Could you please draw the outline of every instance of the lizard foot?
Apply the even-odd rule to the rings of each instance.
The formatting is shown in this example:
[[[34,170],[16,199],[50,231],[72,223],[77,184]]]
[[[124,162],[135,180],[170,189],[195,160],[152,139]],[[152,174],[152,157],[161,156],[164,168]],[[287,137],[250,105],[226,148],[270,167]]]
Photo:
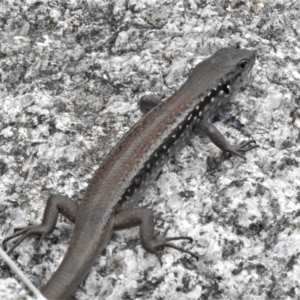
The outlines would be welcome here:
[[[256,143],[256,141],[254,140],[249,140],[240,143],[237,145],[228,145],[226,150],[225,151],[238,156],[242,158],[246,161],[246,157],[242,154],[238,152],[240,152],[244,153],[249,151],[255,148],[259,147]]]
[[[152,253],[156,255],[161,265],[162,265],[162,261],[161,256],[158,251],[159,250],[165,247],[169,247],[188,254],[195,258],[198,262],[199,257],[194,253],[190,251],[176,245],[172,243],[170,243],[170,241],[179,240],[187,240],[192,243],[193,239],[192,238],[187,236],[169,237],[165,237],[169,229],[169,226],[165,231],[163,235],[163,238],[157,238],[151,241],[150,245],[145,245],[147,250]]]
[[[28,237],[32,235],[41,235],[41,237],[36,248],[37,249],[39,249],[42,241],[43,241],[46,235],[50,232],[47,228],[46,226],[42,225],[30,225],[32,226],[15,228],[15,231],[18,231],[12,235],[5,238],[2,243],[5,248],[8,241],[17,238],[15,242],[11,248],[7,251],[7,254],[13,253],[11,252]]]

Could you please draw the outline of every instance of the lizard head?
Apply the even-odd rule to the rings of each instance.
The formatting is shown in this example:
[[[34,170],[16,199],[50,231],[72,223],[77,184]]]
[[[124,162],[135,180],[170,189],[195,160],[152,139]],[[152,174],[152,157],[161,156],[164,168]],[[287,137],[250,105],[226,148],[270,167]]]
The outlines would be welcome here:
[[[254,64],[256,55],[256,51],[250,50],[231,48],[223,48],[219,50],[212,56],[201,63],[195,68],[194,72],[201,77],[204,82],[205,87],[202,91],[204,90],[206,94],[201,96],[205,98],[202,102],[202,106],[204,113],[205,119],[210,119],[214,117],[219,110],[219,108],[229,102],[234,97],[246,80]]]

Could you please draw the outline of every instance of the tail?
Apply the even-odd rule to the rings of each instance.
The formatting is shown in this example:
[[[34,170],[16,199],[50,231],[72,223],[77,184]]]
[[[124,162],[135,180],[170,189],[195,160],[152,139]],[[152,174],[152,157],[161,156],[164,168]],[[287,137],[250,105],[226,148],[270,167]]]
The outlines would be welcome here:
[[[105,247],[111,236],[113,228],[113,220],[109,221],[109,210],[101,213],[101,216],[93,214],[89,214],[86,218],[81,214],[79,220],[76,220],[74,231],[67,251],[62,262],[56,271],[47,283],[41,289],[42,294],[48,299],[52,299],[56,300],[67,299],[75,290],[85,278],[93,264],[97,256]]]

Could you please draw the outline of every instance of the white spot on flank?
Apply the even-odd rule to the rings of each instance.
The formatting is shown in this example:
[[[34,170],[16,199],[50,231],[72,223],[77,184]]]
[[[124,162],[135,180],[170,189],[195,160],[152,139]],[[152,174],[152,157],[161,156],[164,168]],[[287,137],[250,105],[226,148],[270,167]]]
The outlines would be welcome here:
[[[196,108],[196,110],[199,110],[199,105],[197,105]]]
[[[200,111],[198,115],[199,115],[199,118],[202,114],[202,111]]]
[[[214,102],[215,99],[213,98],[211,98],[211,102]]]
[[[149,170],[151,166],[148,162],[147,167]]]
[[[163,147],[163,148],[165,151],[167,147],[166,146],[165,144]]]
[[[176,137],[175,133],[173,136],[172,134],[172,138],[175,139]]]
[[[191,113],[188,117],[188,121],[189,120],[192,118],[192,114]]]

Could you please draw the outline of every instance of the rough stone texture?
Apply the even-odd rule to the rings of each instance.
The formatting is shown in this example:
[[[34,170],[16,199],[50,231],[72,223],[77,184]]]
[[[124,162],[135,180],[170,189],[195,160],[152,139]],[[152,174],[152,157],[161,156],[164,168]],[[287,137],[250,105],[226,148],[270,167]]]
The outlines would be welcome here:
[[[190,235],[195,241],[184,246],[202,256],[198,262],[186,255],[170,249],[164,251],[162,268],[154,256],[145,252],[139,242],[137,229],[115,233],[104,255],[100,255],[87,279],[76,291],[74,299],[166,299],[297,299],[299,294],[300,208],[300,88],[300,46],[299,37],[300,1],[199,1],[152,0],[46,1],[13,1],[3,0],[0,5],[0,230],[2,239],[13,232],[13,228],[40,221],[46,201],[51,193],[62,193],[79,202],[92,174],[112,147],[141,116],[137,104],[139,98],[148,92],[164,97],[171,95],[186,79],[192,67],[221,47],[239,45],[244,48],[257,49],[258,58],[247,86],[236,98],[235,103],[222,110],[215,124],[232,143],[253,137],[261,147],[246,154],[247,162],[235,157],[228,157],[206,141],[196,139],[179,154],[174,161],[166,166],[154,187],[148,191],[142,205],[154,208],[158,233],[171,225],[170,235]],[[11,255],[35,285],[39,286],[47,281],[60,262],[65,252],[73,225],[61,217],[56,229],[43,243],[39,252],[34,249],[35,239],[27,239]],[[25,294],[11,280],[14,275],[8,268],[0,266],[0,287],[1,299],[23,299]],[[15,285],[15,295],[10,295]]]

